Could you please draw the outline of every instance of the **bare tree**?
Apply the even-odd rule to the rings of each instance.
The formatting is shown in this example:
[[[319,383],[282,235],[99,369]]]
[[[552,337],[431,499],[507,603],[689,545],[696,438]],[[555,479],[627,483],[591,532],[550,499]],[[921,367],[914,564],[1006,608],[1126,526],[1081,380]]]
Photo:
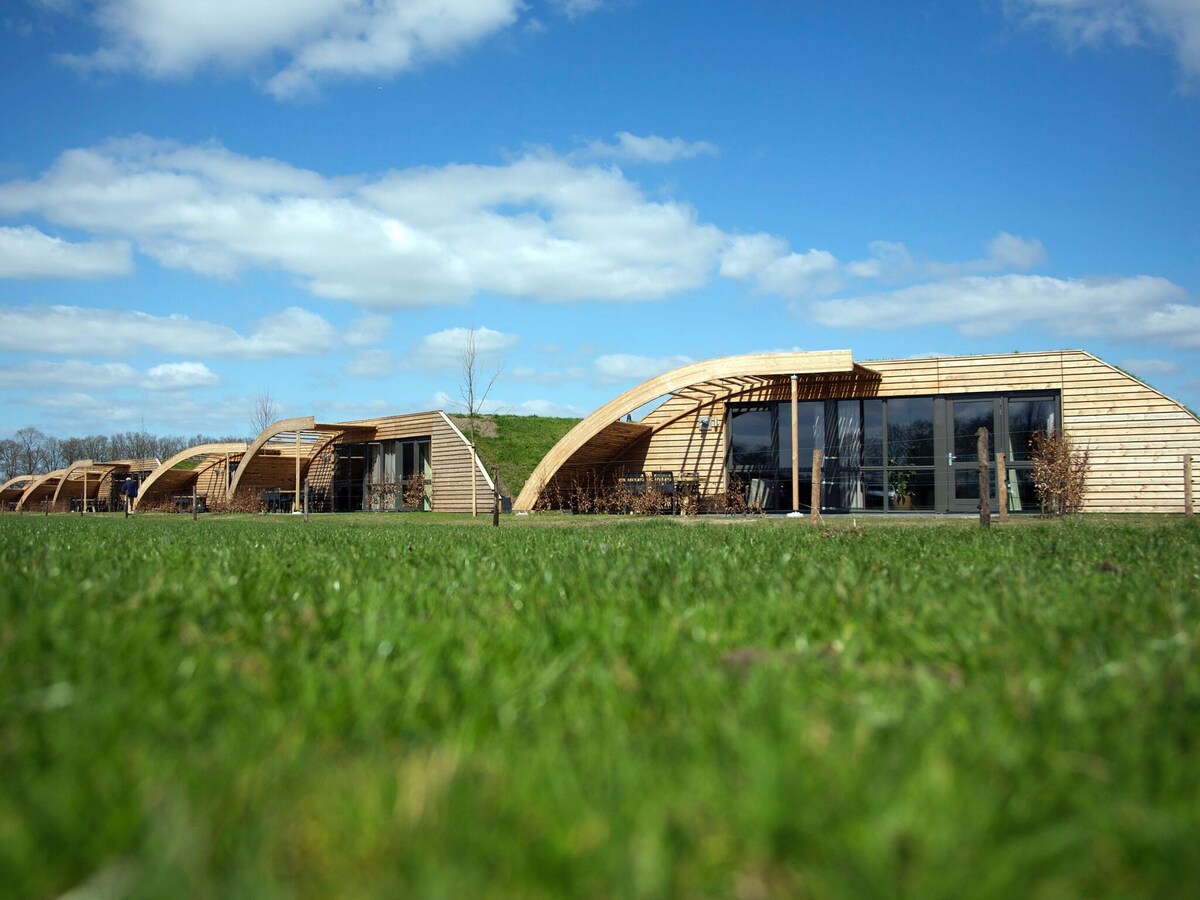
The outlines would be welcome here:
[[[264,390],[255,397],[252,412],[252,439],[262,432],[266,427],[279,419],[279,411],[272,394],[268,391]]]
[[[16,456],[17,466],[21,471],[13,474],[39,474],[47,464],[46,453],[46,436],[38,429],[34,427],[26,427],[15,431],[13,438],[17,446],[17,452]]]
[[[0,440],[0,476],[5,480],[21,475],[30,473],[20,470],[20,447],[16,440],[8,438]]]
[[[477,439],[480,430],[478,419],[484,405],[501,371],[499,362],[489,376],[485,371],[485,367],[480,359],[475,326],[471,325],[459,357],[460,365],[460,389],[461,405],[465,408],[468,425],[468,437],[473,442]]]

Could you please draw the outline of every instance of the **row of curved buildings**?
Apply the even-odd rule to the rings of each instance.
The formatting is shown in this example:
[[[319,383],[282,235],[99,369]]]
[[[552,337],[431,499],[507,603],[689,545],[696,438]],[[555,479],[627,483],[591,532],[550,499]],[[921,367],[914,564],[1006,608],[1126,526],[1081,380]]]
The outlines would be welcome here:
[[[980,506],[978,429],[987,428],[992,508],[1019,512],[1039,509],[1032,479],[1031,439],[1039,432],[1066,433],[1089,458],[1084,510],[1099,512],[1182,512],[1192,503],[1191,459],[1200,453],[1200,422],[1194,413],[1130,375],[1081,350],[855,362],[849,350],[733,356],[688,365],[649,379],[610,401],[577,424],[542,460],[512,504],[517,512],[566,505],[597,486],[622,484],[698,501],[735,495],[766,511],[809,511],[815,502],[825,512],[967,512]],[[115,508],[125,477],[140,481],[136,508],[190,509],[193,499],[209,508],[329,511],[390,510],[472,511],[491,502],[493,483],[465,436],[444,413],[438,411],[330,424],[308,418],[277,421],[250,443],[192,446],[169,460],[80,461],[51,473],[23,475],[0,486],[0,505],[7,509]]]

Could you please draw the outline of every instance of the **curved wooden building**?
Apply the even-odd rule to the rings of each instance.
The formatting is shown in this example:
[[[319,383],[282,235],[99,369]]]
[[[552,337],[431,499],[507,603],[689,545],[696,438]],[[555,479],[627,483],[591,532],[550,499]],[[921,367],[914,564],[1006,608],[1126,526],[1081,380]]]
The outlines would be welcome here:
[[[318,512],[431,510],[468,513],[491,502],[493,483],[463,434],[443,411],[435,411],[338,423],[317,423],[312,416],[283,419],[269,425],[249,444],[208,444],[185,449],[143,479],[135,509],[190,509],[193,495],[202,507],[285,512],[302,509],[306,485],[309,509]]]
[[[95,462],[89,459],[76,461],[63,468],[29,477],[23,484],[20,496],[16,498],[13,508],[18,511],[30,510],[35,507],[54,509],[95,509],[106,510],[120,508],[120,485],[128,475],[140,479],[161,464],[156,458]]]
[[[823,511],[976,511],[980,502],[976,434],[984,426],[991,437],[989,460],[1003,453],[1005,504],[1014,513],[1039,509],[1031,478],[1030,439],[1035,432],[1063,430],[1091,459],[1084,510],[1099,512],[1183,512],[1185,500],[1184,458],[1200,454],[1200,421],[1191,411],[1128,374],[1081,350],[854,362],[849,350],[726,357],[689,365],[650,379],[622,394],[579,423],[541,461],[513,506],[526,511],[568,495],[580,482],[646,478],[668,486],[682,479],[705,497],[736,489],[767,510],[809,510],[812,495],[814,449],[824,457],[816,496]],[[630,415],[657,399],[657,405],[637,423]],[[993,470],[991,508],[998,509]]]

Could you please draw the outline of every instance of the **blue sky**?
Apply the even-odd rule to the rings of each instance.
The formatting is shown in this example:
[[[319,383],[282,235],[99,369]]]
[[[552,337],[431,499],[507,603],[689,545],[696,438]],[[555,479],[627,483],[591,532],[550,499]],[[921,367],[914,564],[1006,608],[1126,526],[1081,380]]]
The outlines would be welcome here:
[[[850,348],[858,359],[1083,347],[1197,409],[1200,399],[1200,0],[964,0],[824,3],[780,0],[182,0],[10,0],[0,10],[0,438],[29,424],[57,436],[143,428],[159,434],[248,434],[256,395],[269,391],[281,413],[332,421],[456,405],[465,332],[474,327],[482,364],[501,370],[488,404],[501,412],[582,415],[649,375],[696,359],[767,350]]]

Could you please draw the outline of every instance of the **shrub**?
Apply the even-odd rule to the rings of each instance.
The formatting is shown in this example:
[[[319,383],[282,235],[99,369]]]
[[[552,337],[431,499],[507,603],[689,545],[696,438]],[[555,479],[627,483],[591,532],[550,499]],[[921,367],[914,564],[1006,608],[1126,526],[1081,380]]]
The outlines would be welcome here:
[[[1088,451],[1075,449],[1069,436],[1060,431],[1053,432],[1037,431],[1030,440],[1033,479],[1043,515],[1065,515],[1079,512],[1082,508],[1087,486],[1087,476],[1090,464]]]

